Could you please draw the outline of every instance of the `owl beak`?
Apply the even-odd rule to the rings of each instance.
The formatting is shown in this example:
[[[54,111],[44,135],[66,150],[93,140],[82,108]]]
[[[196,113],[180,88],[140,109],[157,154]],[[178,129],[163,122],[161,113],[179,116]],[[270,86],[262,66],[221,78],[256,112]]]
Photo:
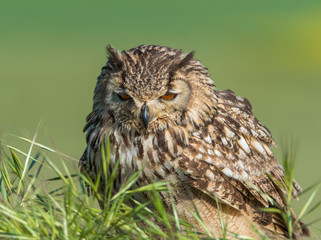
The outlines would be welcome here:
[[[145,104],[144,104],[141,109],[141,118],[144,125],[147,130],[148,127],[149,118],[148,113],[148,106]]]

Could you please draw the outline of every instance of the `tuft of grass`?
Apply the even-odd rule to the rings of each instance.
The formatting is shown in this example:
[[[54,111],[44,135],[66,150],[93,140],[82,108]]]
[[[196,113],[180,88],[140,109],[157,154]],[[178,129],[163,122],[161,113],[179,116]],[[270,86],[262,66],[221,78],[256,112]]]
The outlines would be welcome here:
[[[173,212],[169,215],[162,202],[158,192],[166,191],[171,197],[170,185],[166,182],[158,182],[134,189],[132,187],[138,179],[139,171],[133,174],[117,193],[113,192],[113,182],[118,172],[118,163],[111,173],[108,168],[109,160],[109,145],[108,140],[103,148],[103,165],[99,174],[104,180],[93,182],[90,177],[80,174],[76,167],[68,167],[68,162],[74,163],[75,159],[36,142],[36,133],[32,140],[24,138],[19,138],[30,146],[27,153],[11,146],[3,144],[0,159],[0,238],[13,239],[160,239],[177,239],[181,240],[194,239],[221,239],[215,236],[211,236],[210,231],[206,227],[196,207],[190,211],[204,231],[200,233],[190,224],[179,218],[174,201],[171,199]],[[319,207],[321,202],[312,205],[313,199],[317,193],[317,186],[300,212],[295,223],[293,224],[289,214],[280,212],[291,227],[304,217]],[[228,239],[228,223],[220,216],[220,220],[222,227],[222,239]],[[135,200],[134,195],[143,192],[147,197],[146,202],[139,202]],[[99,189],[100,184],[105,184],[105,192],[100,194]],[[232,235],[236,239],[249,239],[244,236]],[[293,175],[289,175],[289,192]],[[305,224],[309,227],[321,219]],[[280,210],[271,208],[264,211],[278,211]],[[293,174],[292,168],[289,164],[289,171]],[[289,210],[291,206],[290,199],[288,203]],[[217,206],[220,210],[220,204],[217,200]],[[258,233],[262,240],[266,238]],[[88,195],[87,188],[92,192]]]

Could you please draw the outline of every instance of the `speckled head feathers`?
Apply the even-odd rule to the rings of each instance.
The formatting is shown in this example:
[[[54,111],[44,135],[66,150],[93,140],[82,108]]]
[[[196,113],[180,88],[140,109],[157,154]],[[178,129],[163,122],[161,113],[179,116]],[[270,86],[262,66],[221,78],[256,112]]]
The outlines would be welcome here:
[[[121,72],[124,86],[126,89],[136,90],[140,89],[148,94],[152,91],[159,91],[170,82],[171,78],[179,71],[191,72],[192,71],[202,71],[203,74],[207,74],[207,69],[194,59],[193,58],[194,52],[184,53],[182,51],[163,46],[147,45],[141,45],[141,46],[120,52],[118,51],[109,44],[107,47],[107,52],[109,56],[109,60],[107,66],[110,71],[117,72]]]

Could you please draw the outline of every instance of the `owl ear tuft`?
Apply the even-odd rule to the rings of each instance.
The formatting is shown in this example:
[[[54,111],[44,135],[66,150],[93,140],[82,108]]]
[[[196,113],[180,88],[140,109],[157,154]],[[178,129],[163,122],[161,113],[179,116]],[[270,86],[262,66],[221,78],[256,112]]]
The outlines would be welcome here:
[[[179,63],[177,67],[180,68],[184,67],[185,66],[192,60],[194,55],[194,51],[192,51],[186,55]]]
[[[180,51],[178,51],[176,55],[174,57],[174,64],[173,64],[171,69],[170,70],[171,75],[174,75],[175,72],[185,66],[192,60],[194,55],[194,51],[191,51],[191,52],[187,54],[182,58],[182,52]]]
[[[117,70],[123,70],[123,67],[124,65],[121,53],[116,49],[110,45],[106,45],[108,46],[106,48],[109,60],[109,62],[112,66],[114,68]]]

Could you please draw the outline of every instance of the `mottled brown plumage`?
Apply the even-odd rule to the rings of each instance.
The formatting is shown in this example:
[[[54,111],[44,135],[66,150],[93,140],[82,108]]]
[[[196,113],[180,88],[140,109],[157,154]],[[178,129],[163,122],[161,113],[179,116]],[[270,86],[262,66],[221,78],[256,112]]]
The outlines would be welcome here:
[[[265,126],[253,116],[251,106],[247,99],[236,95],[230,90],[221,91],[216,89],[205,67],[193,58],[193,53],[186,54],[178,50],[159,46],[143,46],[120,52],[108,45],[109,58],[98,79],[94,95],[93,111],[88,115],[85,128],[88,146],[80,162],[82,169],[95,179],[102,164],[100,147],[106,137],[110,137],[110,166],[112,170],[116,160],[120,158],[120,170],[116,180],[116,190],[138,169],[143,169],[137,185],[142,185],[161,180],[171,181],[174,187],[173,194],[179,214],[200,228],[187,209],[193,209],[193,203],[197,207],[206,225],[215,236],[220,236],[221,230],[215,198],[221,203],[223,216],[228,218],[228,231],[257,238],[258,236],[253,230],[251,224],[264,234],[272,239],[288,238],[288,231],[285,222],[278,214],[259,211],[265,207],[276,207],[282,210],[286,210],[284,172],[268,147],[276,145],[271,134]],[[294,228],[294,239],[300,239],[303,233],[298,223]],[[296,197],[301,188],[294,181],[292,196]],[[163,194],[164,204],[170,209],[171,204],[167,195]],[[267,176],[270,175],[284,187],[278,185]],[[271,202],[266,196],[274,200]]]

